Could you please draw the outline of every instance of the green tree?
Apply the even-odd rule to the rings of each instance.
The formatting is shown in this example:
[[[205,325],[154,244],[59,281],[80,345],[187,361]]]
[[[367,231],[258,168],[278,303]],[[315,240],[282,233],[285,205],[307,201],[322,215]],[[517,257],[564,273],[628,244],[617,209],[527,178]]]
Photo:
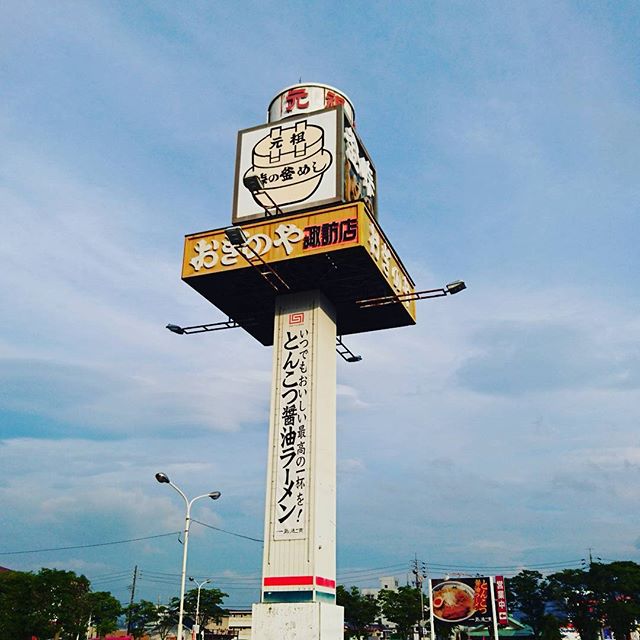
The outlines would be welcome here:
[[[564,611],[584,640],[595,640],[599,635],[600,630],[603,625],[611,628],[616,638],[624,640],[637,628],[640,617],[640,565],[630,561],[618,561],[607,564],[601,563],[591,563],[588,569],[564,570],[548,577],[555,603]]]
[[[638,622],[640,618],[640,565],[630,561],[619,561],[608,564],[596,563],[590,564],[589,573],[591,587],[600,604],[600,609],[606,623],[611,629],[617,639],[624,640],[629,637],[632,631],[638,628]]]
[[[96,628],[97,636],[103,636],[118,628],[118,619],[121,614],[123,609],[120,602],[109,592],[94,592],[88,594],[89,609],[92,623]]]
[[[178,609],[171,605],[159,605],[156,610],[157,618],[152,630],[160,635],[160,640],[165,640],[168,636],[177,626],[179,618]]]
[[[220,606],[227,596],[229,595],[216,588],[205,589],[203,587],[200,591],[200,603],[198,620],[195,620],[197,604],[197,589],[192,589],[185,593],[184,606],[185,616],[189,617],[197,623],[203,628],[211,622],[220,622],[222,617],[227,611]],[[179,598],[173,598],[169,606],[177,610],[179,607]]]
[[[506,581],[508,593],[508,602],[519,615],[520,619],[532,628],[533,634],[536,639],[541,637],[545,624],[550,622],[546,619],[546,607],[551,597],[549,584],[539,571],[524,570]]]
[[[560,572],[550,575],[548,579],[551,597],[557,606],[567,617],[572,623],[578,632],[582,640],[598,640],[602,617],[601,604],[593,589],[590,572],[579,569],[566,569]]]
[[[75,639],[78,634],[86,633],[89,616],[87,597],[90,591],[90,583],[85,576],[77,576],[74,572],[43,568],[36,575],[32,604],[37,627],[41,629],[41,634],[46,637],[53,636],[54,640],[59,640]]]
[[[560,621],[554,614],[546,614],[544,617],[540,636],[541,640],[562,640],[562,634],[560,630]]]
[[[3,572],[0,578],[0,637],[9,637],[20,640],[34,636],[49,638],[56,640],[75,640],[76,636],[86,634],[90,611],[89,601],[90,585],[86,577],[77,576],[74,572],[43,568],[37,574],[18,572]]]
[[[31,605],[33,592],[35,588],[35,576],[30,573],[26,573],[9,571],[0,573],[0,638],[13,638],[20,640],[30,638],[32,634],[38,633],[42,630],[37,627]]]
[[[378,596],[382,612],[385,618],[396,625],[399,635],[403,638],[407,638],[411,637],[413,628],[422,617],[420,593],[418,589],[410,586],[400,586],[397,591],[385,590],[381,590]]]
[[[380,611],[379,604],[373,596],[363,595],[357,587],[353,585],[348,592],[342,585],[338,585],[336,593],[337,604],[344,607],[344,619],[348,626],[347,634],[349,638],[362,638],[366,633],[366,627],[374,623]]]
[[[128,620],[130,633],[137,639],[141,638],[145,633],[154,629],[158,622],[159,615],[158,608],[151,601],[141,600],[139,602],[128,605],[124,610]]]

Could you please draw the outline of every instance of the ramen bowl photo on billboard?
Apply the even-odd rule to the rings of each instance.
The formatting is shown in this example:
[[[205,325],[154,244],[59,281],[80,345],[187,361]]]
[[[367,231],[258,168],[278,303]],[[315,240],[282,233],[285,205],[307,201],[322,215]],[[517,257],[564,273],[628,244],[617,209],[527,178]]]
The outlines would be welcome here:
[[[432,591],[432,605],[434,617],[442,621],[449,622],[458,622],[466,620],[474,614],[474,589],[468,585],[457,581],[446,581],[434,587]]]

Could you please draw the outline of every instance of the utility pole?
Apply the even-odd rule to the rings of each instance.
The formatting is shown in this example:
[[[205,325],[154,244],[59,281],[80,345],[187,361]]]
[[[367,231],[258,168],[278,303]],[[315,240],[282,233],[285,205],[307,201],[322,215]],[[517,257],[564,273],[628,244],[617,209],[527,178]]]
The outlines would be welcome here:
[[[590,570],[594,561],[594,558],[592,553],[593,549],[592,546],[587,548],[588,552],[588,564],[586,559],[582,559],[581,561],[582,565]],[[598,562],[602,562],[602,558],[596,555],[595,560]]]
[[[137,579],[138,567],[136,564],[134,567],[132,584],[131,587],[131,594],[129,606],[129,610],[127,616],[127,635],[130,635],[131,627],[131,608],[134,602],[135,594],[136,583]]]
[[[415,583],[420,593],[420,607],[419,630],[419,636],[421,639],[424,635],[424,599],[423,586],[424,578],[426,578],[426,566],[424,562],[420,563],[419,562],[416,554],[415,554],[412,571],[415,576]]]

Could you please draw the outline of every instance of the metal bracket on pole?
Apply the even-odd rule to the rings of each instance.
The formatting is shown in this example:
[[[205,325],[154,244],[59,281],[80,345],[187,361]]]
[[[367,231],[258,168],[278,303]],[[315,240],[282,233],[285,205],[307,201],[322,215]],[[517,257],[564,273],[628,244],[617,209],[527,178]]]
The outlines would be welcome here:
[[[264,187],[263,183],[259,176],[255,175],[252,175],[243,177],[243,184],[252,194],[257,203],[264,209],[267,218],[276,215],[283,215],[282,211],[265,188]],[[275,212],[270,211],[269,208],[257,200],[256,196],[266,196]]]
[[[448,295],[453,295],[465,289],[467,285],[462,281],[455,281],[440,288],[398,294],[394,294],[373,298],[356,300],[356,304],[361,308],[376,307],[391,304],[403,303],[425,299],[440,297],[444,297]]]
[[[240,255],[245,259],[247,263],[257,271],[274,290],[277,293],[283,293],[290,291],[290,287],[274,269],[266,262],[248,242],[249,239],[243,229],[238,226],[232,226],[225,229],[225,235],[228,241],[237,252]],[[251,259],[244,251],[246,248],[252,255]],[[254,176],[250,179],[248,177],[245,181],[254,179],[259,182],[258,178]]]
[[[237,247],[238,252],[247,262],[250,266],[254,268],[277,293],[283,293],[290,290],[289,286],[275,270],[256,252],[254,248],[247,244],[242,247]],[[250,251],[260,264],[260,266],[251,260],[241,249],[247,248]],[[269,279],[271,275],[275,280],[275,282]]]
[[[362,360],[362,356],[354,354],[344,343],[341,336],[336,336],[336,350],[339,355],[347,362],[352,363],[357,362]]]
[[[166,328],[172,332],[179,335],[188,335],[216,331],[226,329],[232,329],[242,326],[230,318],[227,321],[183,327],[175,324],[167,324]],[[341,336],[336,336],[336,352],[347,362],[352,363],[357,362],[362,360],[362,356],[354,354],[344,343]]]
[[[275,212],[271,212],[265,205],[262,205],[266,215],[269,217],[276,215],[283,215],[283,212],[268,193],[268,191],[256,192],[267,197],[272,204],[271,205]]]
[[[240,325],[229,317],[228,320],[214,323],[205,324],[183,327],[173,324],[167,324],[166,328],[172,332],[180,335],[185,334],[191,334],[216,331],[218,330],[238,328]]]
[[[357,300],[356,303],[360,308],[375,307],[391,304],[401,303],[428,298],[443,297],[447,295],[447,291],[442,288],[434,289],[402,294],[392,294],[392,295],[366,299]]]

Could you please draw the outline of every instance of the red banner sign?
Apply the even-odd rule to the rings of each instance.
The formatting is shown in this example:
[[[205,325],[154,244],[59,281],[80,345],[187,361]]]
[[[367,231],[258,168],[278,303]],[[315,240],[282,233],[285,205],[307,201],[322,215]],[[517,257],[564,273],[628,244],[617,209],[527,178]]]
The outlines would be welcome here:
[[[505,626],[508,624],[508,614],[505,583],[503,576],[495,576],[495,591],[496,611],[497,621],[498,625]]]

